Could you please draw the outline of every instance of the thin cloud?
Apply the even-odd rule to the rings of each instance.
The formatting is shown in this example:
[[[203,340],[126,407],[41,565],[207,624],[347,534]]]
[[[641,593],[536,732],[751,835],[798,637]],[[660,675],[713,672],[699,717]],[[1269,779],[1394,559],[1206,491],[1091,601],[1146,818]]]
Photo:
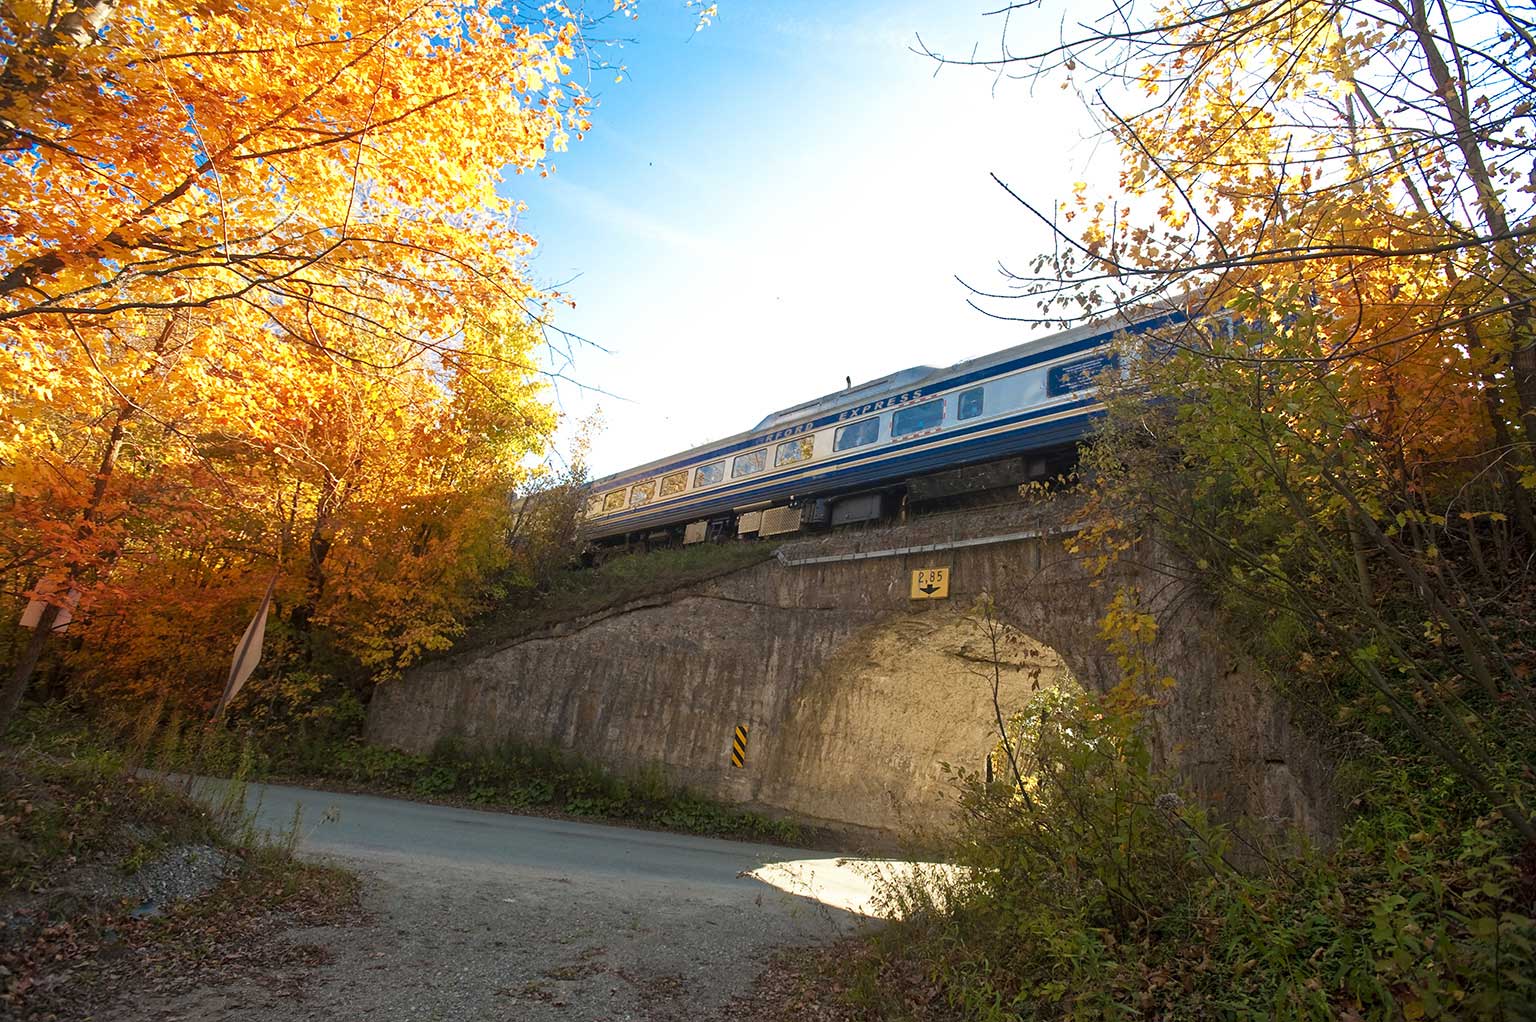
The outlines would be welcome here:
[[[717,240],[696,235],[658,218],[618,202],[595,190],[555,175],[542,182],[547,197],[563,203],[603,228],[619,231],[637,239],[654,242],[700,255],[715,256],[723,251]]]

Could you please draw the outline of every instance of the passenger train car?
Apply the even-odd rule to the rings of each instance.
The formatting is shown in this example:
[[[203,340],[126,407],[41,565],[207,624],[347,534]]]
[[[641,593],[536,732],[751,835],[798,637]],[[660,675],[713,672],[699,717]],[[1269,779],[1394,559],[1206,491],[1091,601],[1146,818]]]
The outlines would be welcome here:
[[[835,525],[878,518],[889,512],[891,489],[937,472],[1034,452],[1071,450],[1102,409],[1095,379],[1117,363],[1108,343],[1119,332],[1139,333],[1168,323],[1171,314],[1124,324],[1092,324],[944,368],[914,367],[771,414],[751,430],[591,482],[583,519],[583,533],[592,541],[681,535],[689,543],[723,532],[781,534],[816,525]]]

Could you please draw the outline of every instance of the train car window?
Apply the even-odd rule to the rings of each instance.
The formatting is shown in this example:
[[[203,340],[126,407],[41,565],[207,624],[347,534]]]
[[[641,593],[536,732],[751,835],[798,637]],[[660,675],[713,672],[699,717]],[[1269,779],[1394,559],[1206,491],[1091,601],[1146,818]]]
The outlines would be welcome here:
[[[814,435],[806,435],[779,445],[775,455],[775,465],[779,466],[808,459],[812,457],[814,450]]]
[[[660,497],[666,497],[686,491],[688,474],[685,470],[664,476],[660,482]]]
[[[983,411],[984,397],[984,388],[978,387],[960,393],[958,400],[957,419],[964,420],[981,415]]]
[[[880,420],[876,417],[868,417],[839,428],[834,435],[834,451],[843,451],[872,443],[878,440]]]
[[[587,506],[587,517],[595,517],[603,512],[603,496],[592,496],[588,501]]]
[[[626,489],[619,489],[608,493],[604,499],[604,511],[609,512],[622,509],[625,505]]]
[[[633,507],[638,507],[650,502],[655,494],[656,480],[649,480],[632,486],[629,503]]]
[[[765,470],[767,461],[767,448],[762,448],[736,457],[732,463],[731,474],[733,478],[743,477]]]
[[[724,479],[725,463],[721,461],[698,468],[695,472],[695,486],[700,487],[717,483]]]
[[[943,420],[944,403],[943,399],[937,399],[897,411],[892,417],[891,436],[896,437],[937,428]]]

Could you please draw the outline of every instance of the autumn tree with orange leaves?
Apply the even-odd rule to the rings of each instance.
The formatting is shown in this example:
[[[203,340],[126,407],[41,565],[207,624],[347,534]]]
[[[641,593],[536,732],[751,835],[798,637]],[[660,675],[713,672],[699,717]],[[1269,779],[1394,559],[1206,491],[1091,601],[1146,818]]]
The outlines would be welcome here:
[[[174,687],[209,702],[232,643],[274,572],[284,618],[300,631],[320,626],[371,669],[386,674],[444,643],[486,593],[486,576],[504,566],[507,499],[554,430],[536,366],[552,296],[531,285],[521,263],[535,242],[518,227],[519,204],[503,194],[504,172],[547,171],[547,157],[587,128],[587,98],[572,73],[584,60],[581,17],[557,5],[367,3],[326,6],[76,0],[67,4],[9,3],[0,11],[0,396],[1,576],[9,593],[48,601],[0,700],[0,731],[19,700],[62,607],[71,607],[70,654],[122,690]]]

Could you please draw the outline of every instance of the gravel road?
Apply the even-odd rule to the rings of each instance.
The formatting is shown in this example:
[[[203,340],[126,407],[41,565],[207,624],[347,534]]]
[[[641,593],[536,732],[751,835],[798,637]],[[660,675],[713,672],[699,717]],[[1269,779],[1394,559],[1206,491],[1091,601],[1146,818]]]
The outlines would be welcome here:
[[[732,997],[747,992],[774,948],[827,941],[865,924],[861,909],[869,887],[859,872],[824,853],[274,786],[252,789],[259,824],[279,834],[290,828],[296,805],[303,807],[298,848],[360,873],[366,919],[358,925],[289,931],[287,939],[320,949],[325,963],[305,976],[275,976],[268,988],[236,985],[172,997],[153,994],[123,1000],[101,1018],[106,1022],[248,1020],[429,1020],[489,1022],[714,1020]]]

